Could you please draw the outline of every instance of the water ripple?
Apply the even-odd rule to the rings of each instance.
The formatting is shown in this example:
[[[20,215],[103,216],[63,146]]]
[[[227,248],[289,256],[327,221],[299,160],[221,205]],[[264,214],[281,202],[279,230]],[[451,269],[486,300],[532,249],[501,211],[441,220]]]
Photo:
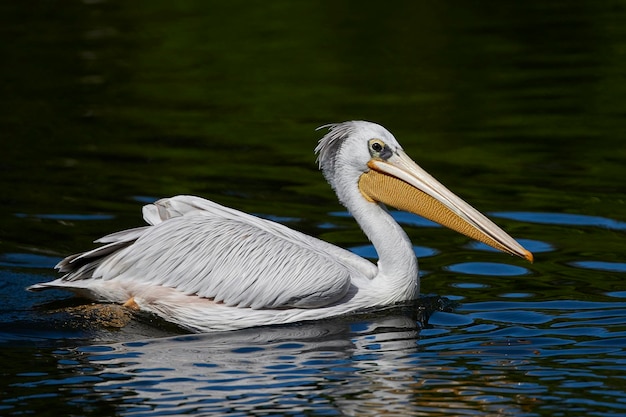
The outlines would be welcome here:
[[[493,276],[518,276],[527,275],[531,273],[527,268],[513,265],[489,262],[468,262],[464,263],[459,263],[444,267],[444,269],[449,271],[454,272],[472,275]]]
[[[608,412],[622,412],[625,398],[621,388],[626,367],[626,333],[620,320],[626,313],[622,303],[600,303],[568,300],[545,302],[496,301],[463,304],[454,311],[433,310],[427,322],[422,323],[399,311],[373,315],[365,320],[336,320],[214,334],[181,336],[57,351],[58,363],[67,373],[64,377],[51,378],[45,373],[23,373],[17,386],[27,386],[43,398],[56,393],[61,386],[68,401],[79,402],[87,398],[103,398],[124,414],[153,415],[187,411],[197,414],[364,415],[394,414],[399,415],[447,414],[462,415],[527,415],[576,413],[582,403],[567,401],[585,391],[585,402]]]
[[[601,271],[613,272],[626,273],[626,263],[613,262],[593,261],[576,261],[568,263],[572,266],[580,268],[596,270]]]
[[[61,258],[42,255],[38,255],[30,253],[5,253],[0,255],[0,267],[11,267],[34,268],[51,269],[59,262]]]
[[[612,230],[622,231],[626,230],[626,223],[608,218],[603,217],[578,214],[539,212],[497,212],[491,214],[495,217],[497,217],[525,222],[554,225],[582,226],[606,228]]]

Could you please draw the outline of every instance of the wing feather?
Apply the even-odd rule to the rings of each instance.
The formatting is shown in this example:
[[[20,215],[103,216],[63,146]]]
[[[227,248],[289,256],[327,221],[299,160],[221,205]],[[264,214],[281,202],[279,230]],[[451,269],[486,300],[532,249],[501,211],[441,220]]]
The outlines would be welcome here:
[[[285,239],[310,248],[317,251],[322,251],[328,254],[353,268],[358,269],[365,277],[372,278],[377,274],[377,267],[354,253],[329,243],[289,228],[281,224],[256,217],[249,214],[220,205],[212,201],[193,196],[180,195],[171,198],[161,199],[153,204],[144,206],[143,211],[145,220],[151,224],[156,224],[168,219],[197,211],[205,212],[226,219],[237,220],[256,225],[260,228]]]
[[[105,246],[66,259],[61,262],[61,271],[68,272],[62,280],[95,279],[110,280],[118,278],[129,279],[152,285],[158,285],[175,288],[182,292],[212,299],[230,306],[249,307],[256,309],[292,307],[311,308],[331,304],[344,296],[350,288],[352,275],[371,277],[375,274],[375,266],[349,252],[276,223],[240,212],[197,197],[178,196],[143,207],[144,218],[151,226],[111,234],[97,240]]]

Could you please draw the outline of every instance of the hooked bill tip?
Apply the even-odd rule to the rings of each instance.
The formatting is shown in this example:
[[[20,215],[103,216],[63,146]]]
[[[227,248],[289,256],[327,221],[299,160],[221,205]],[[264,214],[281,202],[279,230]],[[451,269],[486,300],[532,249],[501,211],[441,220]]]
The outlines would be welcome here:
[[[534,259],[534,258],[533,254],[529,251],[525,249],[523,255],[525,259],[532,263],[533,263]]]

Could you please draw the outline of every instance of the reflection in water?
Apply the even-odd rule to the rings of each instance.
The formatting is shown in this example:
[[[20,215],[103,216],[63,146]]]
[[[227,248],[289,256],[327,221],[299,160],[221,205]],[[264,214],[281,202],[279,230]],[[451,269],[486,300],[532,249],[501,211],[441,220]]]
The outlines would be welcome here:
[[[427,309],[418,310],[409,306],[367,316],[212,334],[190,335],[112,344],[91,345],[76,349],[57,349],[53,354],[55,370],[40,366],[38,371],[19,375],[21,382],[11,384],[8,390],[27,390],[33,396],[51,399],[59,397],[76,414],[97,410],[108,415],[121,414],[155,415],[192,413],[196,415],[433,415],[576,415],[581,408],[610,412],[626,410],[619,402],[623,397],[623,377],[626,366],[623,350],[626,334],[616,325],[624,314],[623,303],[590,303],[571,301],[465,303],[452,312],[445,307],[444,300],[434,297]],[[27,396],[15,397],[0,404],[14,411],[37,410],[35,401]],[[432,308],[443,304],[444,311]],[[425,316],[416,318],[415,311]]]
[[[114,394],[121,410],[135,413],[144,410],[149,414],[160,410],[175,409],[177,413],[193,412],[290,412],[319,411],[350,415],[379,415],[388,411],[406,415],[413,407],[411,386],[415,379],[415,370],[406,363],[407,355],[416,352],[419,329],[414,319],[404,315],[392,315],[365,322],[327,321],[291,326],[250,329],[234,332],[180,337],[85,348],[81,350],[85,367],[97,367],[100,381],[94,385],[94,390],[106,398]]]
[[[620,333],[606,334],[598,331],[607,320],[621,315],[618,304],[603,306],[566,302],[534,305],[530,302],[526,310],[513,310],[509,302],[487,304],[479,303],[465,305],[460,313],[437,311],[427,320],[417,320],[406,309],[371,315],[364,321],[344,319],[203,335],[187,335],[170,338],[83,347],[75,351],[57,351],[58,367],[73,369],[73,376],[60,381],[70,402],[90,397],[93,406],[103,401],[115,407],[115,414],[199,413],[205,415],[263,415],[274,413],[281,415],[498,415],[516,416],[543,410],[557,412],[561,409],[576,410],[576,392],[581,386],[595,388],[583,399],[587,405],[602,409],[602,403],[621,382],[621,378],[607,371],[607,360],[620,342]],[[614,355],[613,366],[624,369],[624,360]],[[571,343],[584,334],[588,342]]]
[[[457,380],[442,380],[441,375],[450,364],[449,354],[420,357],[419,328],[414,319],[404,315],[393,315],[361,323],[333,321],[292,326],[255,329],[218,334],[180,337],[86,348],[81,350],[85,367],[96,367],[100,370],[94,374],[100,379],[93,389],[105,398],[115,397],[121,412],[151,414],[162,411],[213,413],[318,413],[326,415],[394,415],[403,416],[445,410],[465,413],[471,410],[496,411],[511,415],[522,410],[524,401],[532,404],[531,390],[508,380],[503,370],[514,370],[518,364],[515,360],[493,357],[502,371],[485,373],[483,387],[475,386],[471,380],[465,381],[462,371]],[[512,403],[500,393],[517,388],[519,404]],[[521,345],[518,350],[529,350],[529,346]],[[459,356],[476,352],[457,352]]]

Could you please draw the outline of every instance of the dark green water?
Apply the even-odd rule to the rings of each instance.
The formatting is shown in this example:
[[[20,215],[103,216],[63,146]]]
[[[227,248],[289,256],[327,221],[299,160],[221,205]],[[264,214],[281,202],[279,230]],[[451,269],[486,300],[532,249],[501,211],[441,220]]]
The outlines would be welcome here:
[[[626,5],[619,1],[411,2],[291,2],[93,1],[34,1],[0,3],[0,146],[0,348],[1,352],[0,415],[160,415],[193,413],[199,415],[427,415],[606,416],[626,413],[626,244],[626,145]],[[57,277],[51,267],[65,255],[91,247],[91,241],[109,232],[141,225],[140,206],[159,197],[193,193],[282,223],[371,257],[374,251],[317,171],[312,150],[320,136],[317,125],[353,119],[373,120],[389,128],[417,162],[464,199],[491,217],[536,254],[534,265],[510,258],[411,216],[397,214],[415,244],[422,270],[423,312],[416,318],[413,307],[318,323],[208,335],[185,335],[164,323],[138,318],[122,329],[110,329],[41,305],[68,298],[61,292],[27,293],[25,286]]]

